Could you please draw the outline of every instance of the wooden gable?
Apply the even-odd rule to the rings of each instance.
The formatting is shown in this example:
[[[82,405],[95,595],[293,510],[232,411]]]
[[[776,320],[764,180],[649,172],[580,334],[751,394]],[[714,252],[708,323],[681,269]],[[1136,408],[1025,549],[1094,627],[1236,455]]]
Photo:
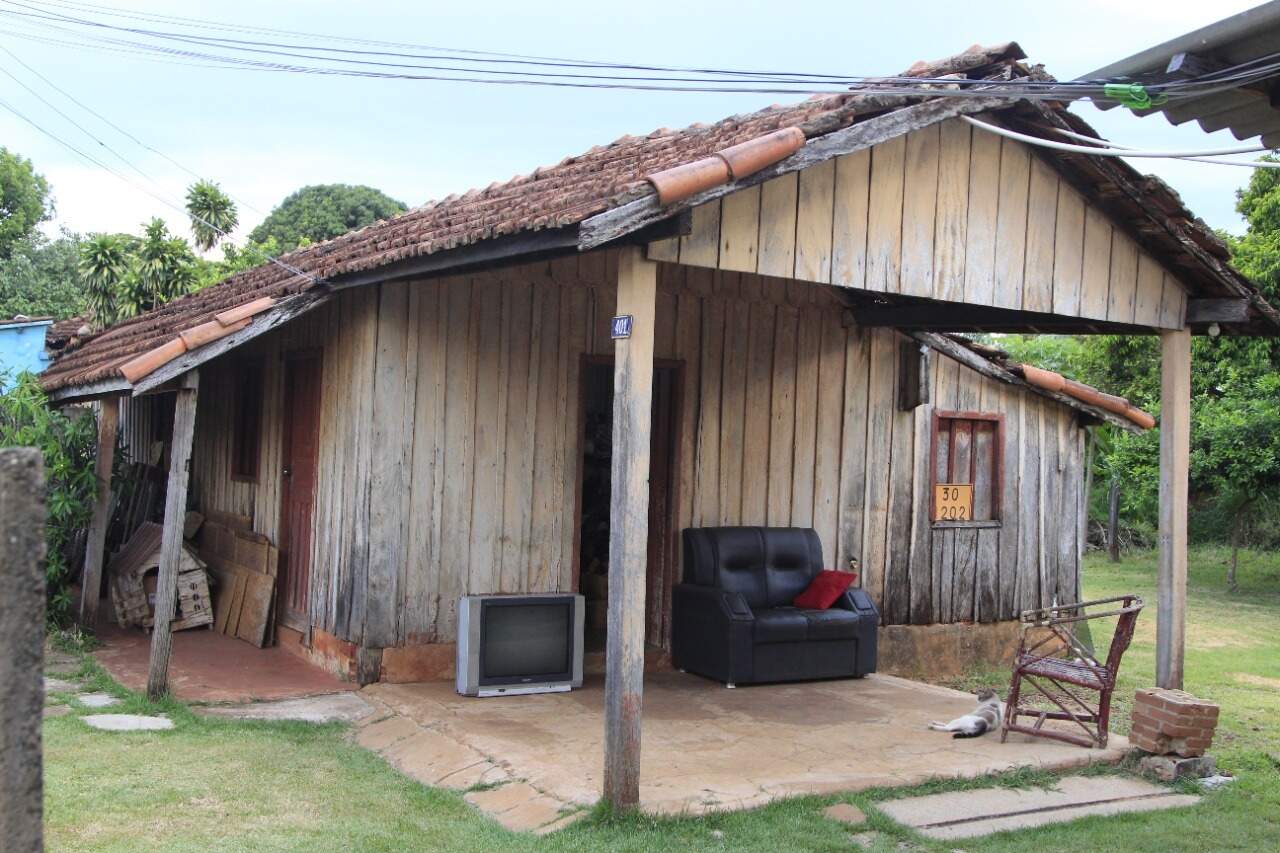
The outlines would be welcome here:
[[[1184,285],[1028,146],[978,130],[958,119],[951,119],[734,193],[694,208],[691,234],[650,244],[651,259],[797,279],[871,291],[1155,328],[1181,328],[1188,296]]]

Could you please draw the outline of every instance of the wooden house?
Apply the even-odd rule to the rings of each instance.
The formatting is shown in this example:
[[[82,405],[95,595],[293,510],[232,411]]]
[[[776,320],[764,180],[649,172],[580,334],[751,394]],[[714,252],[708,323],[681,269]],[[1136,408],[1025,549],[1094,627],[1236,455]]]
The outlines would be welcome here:
[[[1163,184],[1114,159],[1058,153],[994,134],[966,117],[1040,138],[1093,131],[1058,107],[1005,97],[938,98],[847,93],[683,129],[625,138],[509,181],[440,201],[243,273],[90,337],[43,374],[53,401],[102,399],[104,450],[109,450],[121,400],[125,447],[136,455],[163,438],[170,464],[165,547],[175,552],[188,489],[199,510],[241,516],[280,547],[278,615],[309,649],[362,681],[447,674],[460,594],[582,589],[608,605],[609,795],[632,802],[644,648],[665,646],[682,527],[748,524],[814,526],[832,567],[856,565],[884,620],[884,655],[900,660],[1000,634],[1022,608],[1077,600],[1084,536],[1085,426],[1103,421],[1139,430],[1153,421],[1121,400],[1007,359],[950,333],[989,331],[1155,334],[1163,341],[1161,573],[1161,683],[1180,682],[1185,562],[1190,335],[1213,326],[1224,334],[1274,334],[1278,314],[1228,262],[1225,247]],[[1030,75],[1015,44],[913,66],[911,76],[1014,80]],[[168,632],[155,631],[152,688],[164,689]],[[938,485],[965,486],[958,510]],[[85,586],[97,577],[92,546]]]

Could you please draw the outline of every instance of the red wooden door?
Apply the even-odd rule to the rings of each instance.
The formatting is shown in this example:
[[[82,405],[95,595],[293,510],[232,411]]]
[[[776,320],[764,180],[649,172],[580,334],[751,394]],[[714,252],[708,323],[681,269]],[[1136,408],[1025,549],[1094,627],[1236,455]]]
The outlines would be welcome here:
[[[321,382],[320,360],[318,356],[288,358],[285,362],[282,450],[282,480],[279,540],[281,573],[278,582],[278,613],[283,624],[305,631],[309,625],[308,604],[312,527],[312,509],[315,495]]]

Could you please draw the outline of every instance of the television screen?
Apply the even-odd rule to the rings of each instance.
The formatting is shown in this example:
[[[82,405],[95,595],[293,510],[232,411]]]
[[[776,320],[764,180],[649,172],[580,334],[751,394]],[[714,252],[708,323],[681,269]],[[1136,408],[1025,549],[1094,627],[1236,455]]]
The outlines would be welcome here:
[[[550,676],[566,676],[572,669],[572,601],[561,600],[547,603],[500,604],[486,601],[483,608],[480,677],[482,682],[515,681]]]

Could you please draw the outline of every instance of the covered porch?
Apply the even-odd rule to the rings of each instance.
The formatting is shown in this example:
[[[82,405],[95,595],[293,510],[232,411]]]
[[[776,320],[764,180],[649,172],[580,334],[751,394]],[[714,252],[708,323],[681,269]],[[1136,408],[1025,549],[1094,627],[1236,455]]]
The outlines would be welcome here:
[[[745,687],[731,691],[716,682],[671,671],[645,675],[644,686],[643,754],[640,763],[639,807],[646,812],[672,814],[751,808],[785,797],[915,784],[938,778],[965,778],[1022,767],[1060,769],[1119,759],[1129,748],[1125,738],[1113,735],[1107,750],[1092,750],[1014,734],[1002,745],[996,736],[963,740],[925,729],[931,719],[950,719],[973,709],[972,694],[879,674],[860,679]],[[379,752],[403,772],[428,784],[464,789],[478,783],[525,782],[495,789],[530,802],[510,804],[536,816],[595,804],[603,784],[605,689],[603,677],[594,677],[578,692],[478,701],[456,695],[450,683],[378,684],[364,688],[360,695],[379,708],[356,735],[360,743]],[[491,811],[481,797],[475,804]]]

